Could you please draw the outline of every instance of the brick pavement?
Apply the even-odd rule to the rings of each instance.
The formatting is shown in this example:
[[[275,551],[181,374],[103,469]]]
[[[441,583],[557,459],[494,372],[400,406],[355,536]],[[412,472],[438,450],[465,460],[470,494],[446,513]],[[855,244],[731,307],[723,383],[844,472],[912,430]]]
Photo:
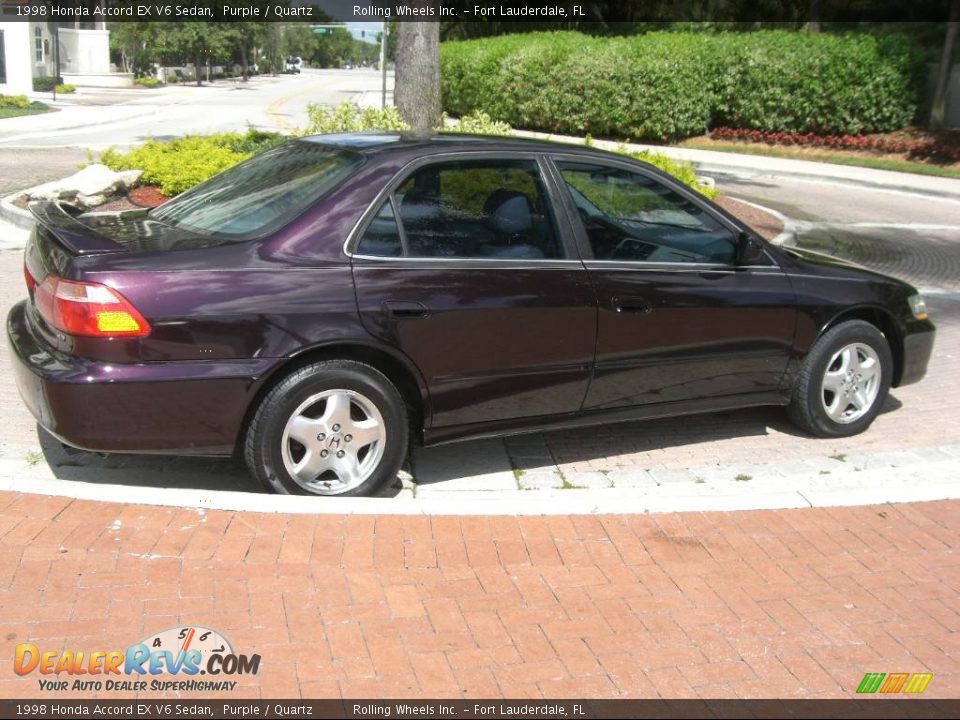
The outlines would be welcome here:
[[[14,645],[27,640],[54,649],[121,649],[150,633],[182,623],[204,624],[222,631],[239,651],[263,654],[262,673],[241,682],[236,697],[434,696],[439,697],[746,697],[829,698],[850,695],[865,672],[934,672],[925,696],[956,697],[960,691],[960,556],[956,553],[958,501],[825,509],[615,516],[501,517],[298,516],[149,507],[0,492],[0,698],[37,695],[36,676],[17,680],[11,670]]]

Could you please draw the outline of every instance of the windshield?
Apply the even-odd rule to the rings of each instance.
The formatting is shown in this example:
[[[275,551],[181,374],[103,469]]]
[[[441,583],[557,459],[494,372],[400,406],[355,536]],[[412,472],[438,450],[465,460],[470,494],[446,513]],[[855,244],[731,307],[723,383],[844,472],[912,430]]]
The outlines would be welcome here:
[[[260,154],[232,168],[189,190],[150,212],[150,218],[174,227],[226,239],[246,239],[259,236],[290,222],[354,171],[362,162],[362,156],[350,151],[305,141],[292,141]]]

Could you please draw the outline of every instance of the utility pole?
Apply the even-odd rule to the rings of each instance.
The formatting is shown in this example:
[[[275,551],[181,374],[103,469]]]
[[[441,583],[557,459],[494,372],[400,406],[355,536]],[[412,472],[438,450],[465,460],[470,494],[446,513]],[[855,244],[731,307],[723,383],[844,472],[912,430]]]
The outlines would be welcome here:
[[[386,106],[387,76],[387,56],[386,51],[387,45],[388,23],[385,19],[382,24],[380,55],[380,63],[382,78],[381,107],[383,110]]]

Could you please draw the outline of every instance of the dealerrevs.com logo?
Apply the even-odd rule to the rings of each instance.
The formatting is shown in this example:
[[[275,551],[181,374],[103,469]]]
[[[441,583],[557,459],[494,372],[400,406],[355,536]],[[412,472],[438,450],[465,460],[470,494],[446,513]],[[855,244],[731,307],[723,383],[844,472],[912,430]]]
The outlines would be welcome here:
[[[78,650],[48,651],[28,642],[16,645],[14,657],[14,672],[22,677],[39,672],[39,690],[44,691],[76,690],[81,691],[232,691],[238,683],[229,677],[258,674],[261,658],[259,654],[238,654],[223,635],[212,629],[200,626],[187,626],[168,629],[149,636],[123,650],[94,650],[89,652]],[[181,676],[178,680],[155,676]]]

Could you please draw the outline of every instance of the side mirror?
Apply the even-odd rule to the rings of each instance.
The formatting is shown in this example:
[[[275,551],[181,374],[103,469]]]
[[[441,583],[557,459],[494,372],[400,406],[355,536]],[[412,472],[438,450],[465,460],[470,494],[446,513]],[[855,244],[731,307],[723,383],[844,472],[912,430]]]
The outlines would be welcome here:
[[[737,238],[735,261],[737,265],[749,265],[760,259],[763,255],[763,249],[762,244],[745,232],[741,232]]]

